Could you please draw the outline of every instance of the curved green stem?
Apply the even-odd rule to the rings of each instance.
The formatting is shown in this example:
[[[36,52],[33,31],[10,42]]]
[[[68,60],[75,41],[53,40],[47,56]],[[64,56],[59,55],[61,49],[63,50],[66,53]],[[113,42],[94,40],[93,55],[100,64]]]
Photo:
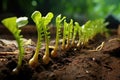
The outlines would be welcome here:
[[[36,49],[34,56],[30,59],[29,64],[30,66],[35,67],[37,66],[38,62],[38,58],[39,50],[41,46],[41,41],[40,43],[41,39],[40,41],[41,37],[40,39],[41,35],[40,31],[38,31],[38,37]],[[39,29],[38,28],[38,30],[39,30]]]
[[[46,44],[46,48],[45,53],[43,57],[43,62],[46,64],[48,64],[50,60],[49,53],[49,38],[46,27],[45,25],[45,38],[46,42],[45,40]]]

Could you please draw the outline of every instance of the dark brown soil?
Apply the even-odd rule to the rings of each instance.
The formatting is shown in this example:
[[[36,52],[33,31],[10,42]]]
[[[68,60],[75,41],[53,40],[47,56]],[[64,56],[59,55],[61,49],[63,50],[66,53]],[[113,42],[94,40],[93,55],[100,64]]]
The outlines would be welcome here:
[[[113,35],[106,39],[101,36],[97,35],[96,38],[90,42],[88,46],[83,48],[78,48],[74,47],[65,52],[60,50],[58,52],[59,54],[57,58],[51,58],[51,60],[49,64],[47,65],[43,64],[41,58],[44,53],[45,48],[44,44],[44,42],[40,51],[39,58],[39,62],[38,66],[34,69],[30,67],[29,68],[28,61],[32,56],[34,54],[35,48],[35,44],[33,44],[25,46],[25,55],[23,60],[23,64],[18,74],[16,74],[12,73],[12,70],[16,67],[17,63],[18,52],[17,47],[14,43],[16,42],[9,40],[7,41],[10,41],[10,44],[7,44],[7,45],[3,43],[5,41],[0,40],[0,80],[120,80],[120,38],[118,35]],[[105,42],[103,48],[100,50],[99,51],[95,51],[95,48],[100,45],[103,41]],[[36,36],[34,37],[30,35],[27,35],[29,38],[32,37],[33,41],[36,41]],[[11,36],[9,34],[5,35],[9,37],[3,37],[5,36],[1,34],[2,38],[11,38]],[[51,44],[55,43],[54,42],[54,40],[53,40]]]

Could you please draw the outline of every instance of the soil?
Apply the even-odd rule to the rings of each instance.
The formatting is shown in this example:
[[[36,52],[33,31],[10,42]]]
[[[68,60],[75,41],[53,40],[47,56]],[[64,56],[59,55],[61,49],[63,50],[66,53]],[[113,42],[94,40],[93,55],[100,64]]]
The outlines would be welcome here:
[[[26,38],[25,41],[27,42],[29,38],[33,40],[32,41],[29,45],[25,45],[25,55],[23,61],[22,67],[20,69],[19,73],[15,74],[11,71],[16,67],[17,63],[18,57],[18,49],[16,43],[14,39],[9,32],[5,29],[3,30],[6,30],[6,34],[1,31],[0,32],[0,38],[1,36],[0,43],[0,80],[120,80],[120,38],[117,34],[116,32],[112,33],[111,33],[110,37],[106,38],[105,37],[101,35],[97,35],[93,40],[92,39],[88,45],[88,46],[80,48],[73,47],[66,51],[59,50],[58,53],[59,53],[58,57],[54,58],[51,58],[51,60],[49,64],[45,65],[42,61],[41,59],[43,55],[45,50],[45,45],[43,41],[43,43],[39,53],[39,63],[37,67],[35,68],[31,68],[28,64],[29,59],[32,57],[35,51],[35,45],[37,38],[35,28],[33,32],[27,31],[31,29],[24,29],[22,30],[26,30],[22,32],[25,38]],[[104,43],[104,44],[101,50],[95,50],[97,46],[99,46],[103,41]],[[51,45],[54,45],[54,37],[52,37],[52,38]],[[53,36],[55,28],[51,28],[52,34],[52,36]]]

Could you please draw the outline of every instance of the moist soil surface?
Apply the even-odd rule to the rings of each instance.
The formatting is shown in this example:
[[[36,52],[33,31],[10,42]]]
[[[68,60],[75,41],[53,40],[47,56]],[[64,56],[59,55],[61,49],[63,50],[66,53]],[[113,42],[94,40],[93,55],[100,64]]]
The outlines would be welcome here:
[[[11,40],[13,39],[9,33],[9,32],[6,31],[6,34],[1,32],[0,46],[0,80],[120,80],[120,39],[119,35],[116,34],[118,33],[111,33],[110,37],[106,38],[100,35],[98,35],[92,40],[91,40],[87,46],[79,48],[75,47],[72,47],[66,51],[62,51],[60,47],[58,51],[58,55],[56,58],[52,58],[52,56],[49,64],[45,65],[42,61],[42,57],[44,53],[45,49],[45,45],[43,41],[42,46],[39,53],[39,62],[36,68],[33,68],[28,65],[28,62],[33,55],[35,51],[37,36],[35,35],[36,33],[36,31],[30,32],[23,32],[23,36],[24,35],[26,39],[25,40],[26,45],[24,46],[25,50],[25,53],[22,66],[19,71],[18,73],[13,73],[12,70],[17,66],[18,56],[18,49],[15,40]],[[102,48],[96,50],[97,47],[101,45],[102,41],[104,43]],[[50,43],[50,45],[54,45],[55,42],[53,37]],[[30,40],[28,40],[28,38],[32,39],[32,41]],[[54,31],[54,29],[50,29],[52,30]],[[52,36],[53,36],[54,32],[53,32]],[[52,50],[51,48],[50,51]]]

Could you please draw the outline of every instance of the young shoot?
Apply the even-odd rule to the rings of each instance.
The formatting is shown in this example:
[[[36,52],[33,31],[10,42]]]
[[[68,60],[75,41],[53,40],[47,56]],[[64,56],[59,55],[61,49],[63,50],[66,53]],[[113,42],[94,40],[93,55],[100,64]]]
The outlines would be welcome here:
[[[80,27],[78,23],[76,22],[75,21],[75,26],[73,26],[73,32],[72,43],[71,44],[73,48],[75,45],[75,40],[79,27]]]
[[[82,40],[80,41],[82,41],[82,45],[85,45],[83,46],[87,45],[88,42],[91,37],[93,37],[93,36],[95,33],[96,32],[92,30],[94,30],[93,26],[92,21],[87,21],[82,27],[82,37],[81,35]]]
[[[104,20],[100,19],[96,19],[98,20],[91,21],[87,21],[82,27],[82,34],[80,38],[82,40],[80,40],[82,45],[85,45],[83,46],[87,45],[90,39],[94,39],[92,38],[97,35],[99,33],[103,33],[107,31],[106,27],[105,26],[109,23],[104,23]]]
[[[65,47],[67,49],[71,48],[70,47],[70,39],[72,39],[73,27],[73,20],[71,18],[70,23],[66,23],[68,24],[67,27],[67,34],[66,35],[67,39],[67,43]]]
[[[70,39],[72,39],[73,35],[73,20],[71,18],[70,22],[69,27]]]
[[[14,70],[13,68],[13,72],[18,72],[22,64],[22,60],[24,55],[23,40],[22,37],[24,36],[20,35],[21,30],[18,28],[24,26],[28,23],[28,18],[26,17],[19,17],[21,18],[14,17],[10,17],[12,18],[7,18],[3,20],[2,21],[2,22],[8,30],[12,33],[15,38],[17,42],[19,51],[18,62],[17,66]]]
[[[56,57],[57,55],[58,46],[60,34],[61,27],[61,23],[66,17],[61,18],[61,15],[58,15],[56,18],[56,28],[57,26],[56,33],[56,37],[54,49],[52,50],[51,55],[52,57]]]
[[[43,62],[46,64],[48,64],[50,60],[49,53],[49,45],[50,39],[49,41],[50,37],[50,32],[48,32],[49,28],[49,27],[46,26],[51,22],[51,21],[53,17],[53,13],[49,12],[45,17],[42,17],[44,22],[43,23],[43,29],[45,37],[46,48],[45,53],[43,57]]]
[[[80,47],[81,43],[82,36],[81,38],[82,34],[82,28],[77,21],[76,23],[75,21],[75,26],[78,32],[79,39],[77,45],[77,47]],[[74,42],[74,38],[73,36],[73,40]]]
[[[62,50],[65,50],[65,43],[67,32],[68,32],[67,29],[68,23],[67,25],[66,20],[64,20],[64,22],[63,33],[62,46]]]
[[[43,21],[41,13],[38,11],[37,11],[33,12],[33,14],[31,16],[31,17],[36,25],[38,37],[36,48],[35,53],[31,59],[29,61],[29,65],[32,67],[36,67],[38,63],[38,58],[39,50],[41,46],[41,44],[43,37],[42,39],[43,35],[43,27],[44,21]]]
[[[43,33],[44,33],[46,45],[46,48],[45,53],[43,57],[43,62],[46,64],[48,64],[50,59],[49,56],[49,41],[50,43],[49,38],[50,38],[49,34],[51,34],[47,31],[50,29],[46,26],[51,22],[51,20],[53,17],[53,13],[49,12],[45,17],[42,17],[41,13],[39,11],[35,11],[32,15],[31,17],[35,23],[37,28],[38,36],[37,44],[35,53],[33,57],[31,58],[29,62],[30,66],[35,67],[37,66],[38,62],[38,58],[39,50],[41,46],[41,44],[43,37]]]
[[[104,19],[99,19],[94,21],[94,23],[97,27],[99,27],[99,28],[96,28],[97,33],[99,33],[102,34],[105,33],[106,38],[109,35],[107,32],[108,32],[108,29],[105,27],[109,24],[108,22],[104,22]],[[106,32],[106,33],[105,32]]]

